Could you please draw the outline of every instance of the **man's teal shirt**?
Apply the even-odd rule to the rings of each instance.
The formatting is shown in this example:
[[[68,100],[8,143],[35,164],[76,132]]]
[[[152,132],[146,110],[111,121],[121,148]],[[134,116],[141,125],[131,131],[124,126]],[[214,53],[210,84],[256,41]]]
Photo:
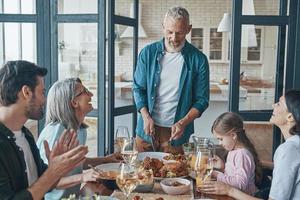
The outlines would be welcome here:
[[[185,40],[185,45],[181,51],[184,61],[180,78],[179,87],[179,99],[175,116],[175,119],[174,123],[180,120],[188,113],[191,108],[195,108],[202,114],[208,106],[209,102],[209,65],[206,56],[195,47]],[[138,111],[143,107],[147,107],[150,114],[152,113],[157,93],[157,89],[160,81],[160,73],[161,71],[160,60],[164,55],[164,39],[144,47],[139,55],[136,69],[134,74],[133,91],[135,103]],[[180,139],[172,141],[172,145],[180,145],[186,142],[188,142],[190,135],[194,133],[194,123],[192,122],[186,126],[183,136]],[[146,141],[150,142],[150,137],[143,132],[143,120],[139,112],[136,130],[136,134]]]

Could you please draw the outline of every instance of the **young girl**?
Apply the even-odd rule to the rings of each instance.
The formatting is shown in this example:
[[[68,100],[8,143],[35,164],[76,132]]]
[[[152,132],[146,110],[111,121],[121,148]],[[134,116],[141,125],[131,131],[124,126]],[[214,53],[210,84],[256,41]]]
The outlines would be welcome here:
[[[247,136],[243,127],[243,121],[240,116],[234,113],[230,112],[226,112],[221,115],[217,118],[213,124],[212,128],[212,132],[214,136],[218,139],[224,148],[229,152],[226,160],[225,167],[223,161],[218,157],[215,158],[214,166],[224,172],[217,171],[213,171],[212,177],[217,178],[217,180],[228,184],[240,189],[248,194],[252,194],[256,191],[256,187],[255,183],[260,181],[261,173],[261,169],[257,153],[253,145]]]

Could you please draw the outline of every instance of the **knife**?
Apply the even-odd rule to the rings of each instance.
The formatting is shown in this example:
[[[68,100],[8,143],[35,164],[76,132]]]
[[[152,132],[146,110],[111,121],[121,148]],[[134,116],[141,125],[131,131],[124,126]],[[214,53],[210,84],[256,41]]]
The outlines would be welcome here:
[[[156,149],[154,143],[154,137],[155,136],[151,135],[151,142],[150,140],[152,148],[155,153],[156,151]]]
[[[155,141],[155,130],[154,128],[152,135],[150,135],[151,139],[150,143],[151,141],[151,144],[152,148],[154,152],[156,152]]]

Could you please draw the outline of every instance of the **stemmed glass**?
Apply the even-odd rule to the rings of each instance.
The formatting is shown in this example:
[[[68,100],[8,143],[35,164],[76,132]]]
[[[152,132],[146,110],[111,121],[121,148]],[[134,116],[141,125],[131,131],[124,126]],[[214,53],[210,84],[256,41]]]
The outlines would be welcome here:
[[[122,163],[120,167],[120,174],[117,176],[116,181],[117,184],[120,189],[126,197],[126,200],[130,199],[129,198],[130,193],[135,189],[138,184],[139,180],[138,178],[137,171],[132,166]]]
[[[126,140],[130,137],[128,129],[126,126],[118,126],[115,137],[114,150],[114,152],[121,152],[121,148],[122,149],[124,145]]]
[[[126,139],[122,148],[121,149],[121,153],[123,158],[126,163],[132,166],[133,166],[137,158],[138,152],[136,146],[136,142],[134,137],[129,137],[131,138]]]

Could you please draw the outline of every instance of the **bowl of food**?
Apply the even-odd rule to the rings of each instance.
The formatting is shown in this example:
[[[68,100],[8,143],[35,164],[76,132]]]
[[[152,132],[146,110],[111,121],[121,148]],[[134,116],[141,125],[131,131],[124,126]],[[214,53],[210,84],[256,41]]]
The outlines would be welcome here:
[[[112,190],[118,189],[118,187],[116,183],[116,178],[119,174],[120,169],[120,163],[105,163],[107,164],[103,164],[96,166],[97,170],[101,172],[100,175],[100,179],[101,183],[109,189]]]
[[[138,172],[138,178],[139,182],[135,190],[135,192],[144,193],[151,192],[154,186],[154,179],[152,170],[146,170],[144,169]]]
[[[164,178],[160,183],[162,190],[166,193],[170,195],[178,195],[187,193],[191,188],[191,183],[189,180],[182,178]]]

